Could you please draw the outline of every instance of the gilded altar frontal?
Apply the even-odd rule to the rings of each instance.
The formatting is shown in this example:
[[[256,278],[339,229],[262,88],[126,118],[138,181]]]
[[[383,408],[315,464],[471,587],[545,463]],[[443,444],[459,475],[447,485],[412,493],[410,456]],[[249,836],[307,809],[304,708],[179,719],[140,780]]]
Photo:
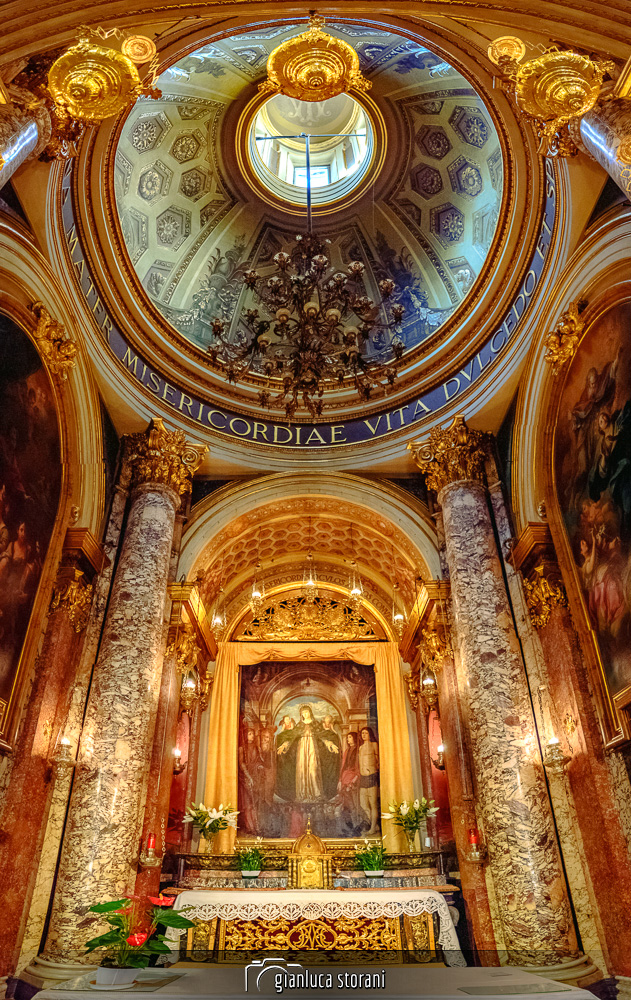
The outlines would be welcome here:
[[[500,0],[322,4],[309,8],[240,0],[174,6],[166,2],[39,4],[6,0],[0,42],[0,917],[0,1000],[76,1000],[95,991],[197,996],[475,995],[572,993],[574,1000],[631,1000],[631,64],[631,10],[625,0]]]

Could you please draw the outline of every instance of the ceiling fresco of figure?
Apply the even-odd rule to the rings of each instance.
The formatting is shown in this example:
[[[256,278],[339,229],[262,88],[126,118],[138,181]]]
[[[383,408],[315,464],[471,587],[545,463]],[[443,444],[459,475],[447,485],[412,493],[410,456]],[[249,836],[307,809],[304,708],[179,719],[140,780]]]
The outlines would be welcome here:
[[[342,270],[354,259],[363,262],[366,294],[375,297],[379,280],[392,279],[397,287],[393,297],[405,307],[401,334],[406,354],[428,341],[465,299],[481,270],[496,229],[502,193],[503,167],[499,138],[481,98],[455,69],[415,42],[387,31],[330,23],[325,30],[351,43],[359,54],[361,70],[372,86],[360,110],[348,98],[308,105],[285,98],[263,107],[265,123],[279,135],[281,127],[318,133],[355,128],[360,138],[330,142],[313,167],[344,185],[345,194],[327,206],[322,187],[314,186],[314,229],[326,240],[331,267]],[[115,158],[115,197],[123,238],[137,277],[149,299],[169,325],[203,353],[209,369],[214,362],[207,356],[213,319],[225,320],[236,343],[244,335],[240,317],[249,300],[242,276],[249,267],[271,274],[274,254],[287,249],[306,227],[301,143],[295,142],[280,166],[283,150],[267,154],[267,169],[288,192],[285,212],[278,197],[267,198],[239,166],[234,133],[244,126],[257,149],[253,130],[263,128],[261,115],[248,127],[247,110],[265,77],[268,55],[279,43],[305,29],[304,24],[267,28],[213,42],[182,58],[159,77],[160,100],[139,100],[124,124]],[[378,330],[361,348],[370,355],[383,352]],[[373,150],[370,163],[370,143],[388,147]]]

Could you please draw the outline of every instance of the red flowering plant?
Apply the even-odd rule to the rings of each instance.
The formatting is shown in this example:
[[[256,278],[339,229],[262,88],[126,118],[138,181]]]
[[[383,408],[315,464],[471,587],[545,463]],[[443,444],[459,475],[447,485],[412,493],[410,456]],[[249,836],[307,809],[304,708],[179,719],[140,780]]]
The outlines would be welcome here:
[[[161,892],[158,896],[148,896],[145,903],[138,898],[128,898],[92,905],[88,912],[96,914],[109,925],[109,930],[87,942],[85,946],[88,953],[100,948],[105,950],[100,965],[112,968],[146,968],[152,955],[167,954],[172,950],[165,942],[165,934],[156,932],[158,925],[170,928],[187,929],[194,926],[193,922],[171,908],[175,898],[163,896]]]

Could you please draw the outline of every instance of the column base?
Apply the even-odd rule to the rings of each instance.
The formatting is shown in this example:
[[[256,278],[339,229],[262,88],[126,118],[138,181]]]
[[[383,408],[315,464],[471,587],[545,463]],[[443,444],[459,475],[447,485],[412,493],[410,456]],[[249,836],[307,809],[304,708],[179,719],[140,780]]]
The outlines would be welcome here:
[[[88,964],[68,961],[68,962],[53,961],[42,956],[37,956],[20,974],[20,979],[40,990],[56,985],[62,982],[82,975],[97,968],[97,964]]]
[[[631,1000],[631,978],[624,976],[615,976],[618,990],[618,1000]]]
[[[603,972],[594,964],[589,956],[581,953],[577,958],[561,963],[550,966],[535,967],[531,966],[519,966],[526,972],[561,983],[583,988],[603,978]],[[631,1000],[631,993],[628,999]]]

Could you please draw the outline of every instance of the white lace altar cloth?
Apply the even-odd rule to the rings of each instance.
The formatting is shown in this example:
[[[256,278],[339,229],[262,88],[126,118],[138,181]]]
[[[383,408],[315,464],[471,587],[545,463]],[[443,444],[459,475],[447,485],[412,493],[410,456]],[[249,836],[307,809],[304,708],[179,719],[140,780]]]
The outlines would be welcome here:
[[[174,908],[190,919],[254,920],[258,919],[270,921],[280,918],[293,921],[302,919],[315,920],[323,918],[335,919],[341,917],[377,919],[382,917],[419,916],[425,913],[439,914],[439,932],[438,943],[443,951],[447,965],[465,967],[466,962],[461,952],[457,936],[446,901],[439,892],[429,889],[410,889],[348,890],[317,890],[309,892],[296,890],[186,890],[176,897]],[[180,932],[175,929],[169,929],[165,940],[177,942]]]

